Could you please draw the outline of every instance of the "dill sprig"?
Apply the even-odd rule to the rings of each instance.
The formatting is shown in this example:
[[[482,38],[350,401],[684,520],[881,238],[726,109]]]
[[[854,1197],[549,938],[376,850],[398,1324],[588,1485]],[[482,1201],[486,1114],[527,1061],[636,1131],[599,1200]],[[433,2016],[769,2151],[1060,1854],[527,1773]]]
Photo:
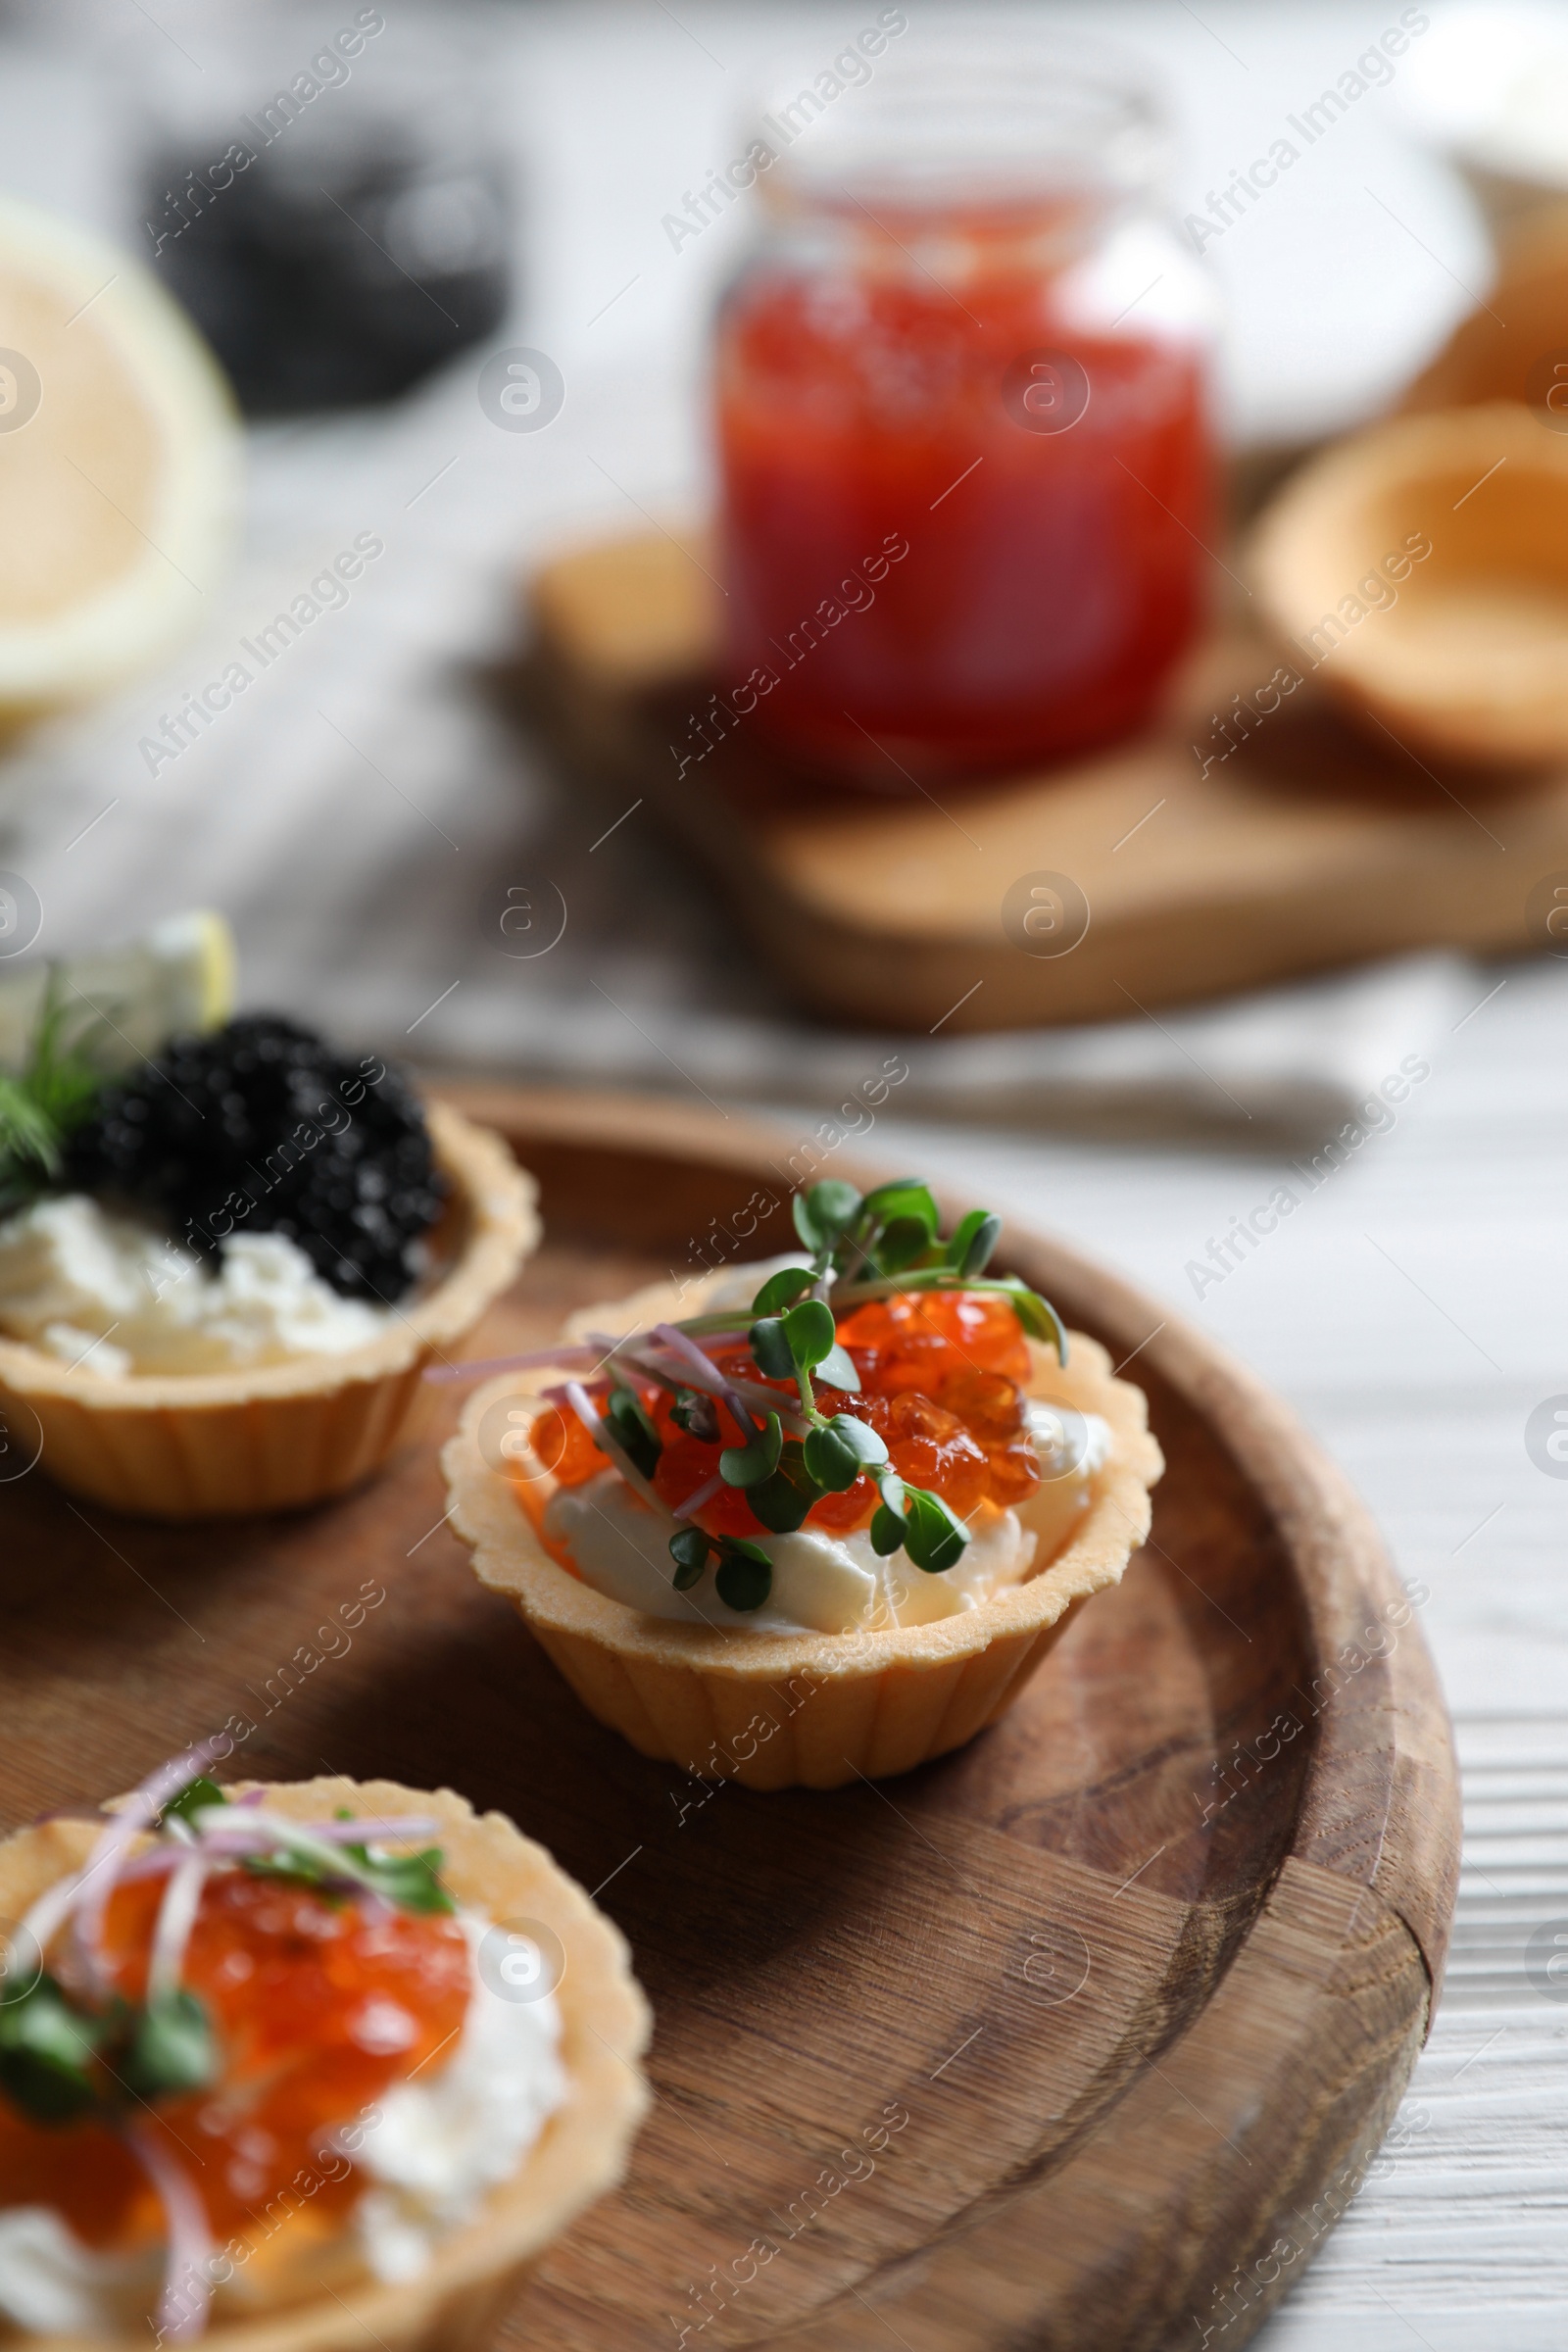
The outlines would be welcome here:
[[[22,1070],[0,1073],[0,1217],[25,1206],[60,1176],[70,1137],[92,1116],[105,1075],[84,1043],[84,1033],[69,1034],[70,1007],[64,999],[59,968],[51,964]]]

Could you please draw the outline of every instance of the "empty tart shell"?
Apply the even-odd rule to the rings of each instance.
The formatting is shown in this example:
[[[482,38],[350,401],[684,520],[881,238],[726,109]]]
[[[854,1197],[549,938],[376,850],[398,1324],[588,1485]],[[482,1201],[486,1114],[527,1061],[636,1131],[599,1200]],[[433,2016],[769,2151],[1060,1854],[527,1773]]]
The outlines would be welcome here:
[[[1094,1340],[1072,1333],[1067,1366],[1031,1341],[1030,1393],[1103,1417],[1113,1435],[1108,1460],[1094,1477],[1091,1500],[1063,1548],[1022,1582],[975,1607],[932,1623],[878,1632],[777,1634],[665,1621],[635,1612],[577,1578],[548,1553],[510,1475],[491,1464],[480,1435],[507,1421],[521,1435],[543,1406],[540,1390],[566,1371],[501,1375],[475,1392],[444,1455],[452,1525],[472,1546],[479,1581],[511,1599],[585,1707],[643,1753],[710,1780],[732,1779],[754,1788],[820,1788],[896,1775],[965,1743],[1011,1705],[1081,1601],[1119,1579],[1150,1527],[1150,1490],[1164,1467],[1140,1389],[1112,1378],[1107,1354]],[[709,1283],[679,1293],[665,1284],[572,1317],[566,1332],[630,1332],[670,1316],[701,1312]],[[555,1482],[543,1474],[528,1481],[545,1497]]]
[[[450,1185],[450,1199],[431,1243],[443,1271],[374,1340],[358,1348],[216,1373],[105,1376],[71,1367],[29,1345],[0,1336],[0,1410],[9,1467],[23,1468],[30,1454],[68,1491],[129,1514],[177,1519],[257,1512],[311,1503],[358,1485],[386,1459],[414,1403],[426,1363],[450,1349],[511,1282],[539,1239],[535,1182],[517,1166],[503,1140],[439,1103],[426,1111],[435,1157]]]
[[[1521,403],[1501,402],[1395,419],[1340,444],[1294,475],[1257,526],[1250,552],[1250,571],[1263,611],[1312,678],[1356,714],[1372,720],[1377,741],[1508,769],[1568,758],[1568,438],[1546,430]]]
[[[1496,224],[1501,234],[1498,276],[1488,300],[1461,320],[1446,343],[1403,394],[1398,404],[1401,413],[1427,412],[1507,399],[1532,406],[1541,420],[1558,431],[1568,428],[1568,370],[1563,322],[1568,317],[1568,209],[1558,200],[1539,212]]]
[[[357,1815],[425,1814],[438,1820],[443,1881],[459,1903],[496,1921],[544,1925],[560,1939],[565,1966],[554,1991],[564,2029],[560,2052],[570,2088],[513,2177],[492,2190],[477,2216],[439,2241],[428,2267],[407,2282],[389,2283],[368,2277],[341,2237],[320,2237],[303,2205],[274,2239],[265,2234],[228,2288],[220,2288],[203,2341],[219,2352],[359,2352],[375,2343],[392,2352],[479,2352],[541,2255],[581,2211],[618,2182],[650,2096],[639,2063],[652,2023],[620,1933],[541,1846],[526,1838],[501,1813],[478,1814],[452,1790],[415,1791],[392,1782],[324,1777],[304,1784],[231,1784],[233,1796],[265,1785],[268,1808],[305,1822],[344,1809]],[[85,1859],[103,1823],[57,1817],[0,1841],[0,1916],[21,1919],[36,1896]],[[104,2352],[104,2345],[147,2343],[139,2337],[25,2337],[63,2352]]]

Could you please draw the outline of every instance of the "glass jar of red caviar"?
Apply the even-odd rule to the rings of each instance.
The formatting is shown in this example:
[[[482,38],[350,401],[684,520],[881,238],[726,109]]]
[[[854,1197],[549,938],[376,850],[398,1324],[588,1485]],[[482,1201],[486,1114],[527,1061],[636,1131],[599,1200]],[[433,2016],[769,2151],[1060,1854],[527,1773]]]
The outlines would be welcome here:
[[[1214,527],[1208,387],[1214,318],[1209,283],[1154,198],[1165,144],[1155,102],[1134,69],[1091,43],[1031,40],[1021,52],[979,49],[957,29],[950,46],[883,47],[857,79],[850,53],[765,113],[748,158],[760,197],[761,230],[722,299],[715,341],[727,700],[737,715],[800,760],[882,790],[1065,754],[1129,731],[1147,717],[1201,618]]]

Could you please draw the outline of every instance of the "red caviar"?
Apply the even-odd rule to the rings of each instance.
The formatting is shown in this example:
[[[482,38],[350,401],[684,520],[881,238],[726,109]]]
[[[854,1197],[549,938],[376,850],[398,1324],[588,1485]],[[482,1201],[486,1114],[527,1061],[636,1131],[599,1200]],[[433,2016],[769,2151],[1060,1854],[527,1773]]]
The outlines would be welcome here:
[[[1004,1508],[1025,1499],[1040,1478],[1023,1412],[1029,1351],[1015,1314],[1006,1300],[974,1292],[903,1293],[859,1307],[837,1319],[837,1333],[861,1378],[858,1396],[818,1384],[813,1393],[824,1416],[846,1411],[867,1422],[887,1444],[893,1466],[906,1481],[940,1494],[964,1519],[986,1500]],[[702,1442],[671,1419],[672,1396],[651,1382],[632,1385],[659,1435],[662,1450],[652,1481],[662,1500],[674,1509],[718,1478],[719,1450],[745,1439],[726,1405],[715,1401],[718,1441]],[[607,1468],[607,1461],[572,1413],[561,1418],[564,1436],[541,1415],[535,1448],[562,1486],[578,1486]],[[827,1494],[812,1507],[805,1524],[837,1534],[866,1526],[879,1501],[874,1484],[862,1474],[847,1492]],[[720,1483],[694,1518],[710,1534],[753,1538],[766,1534],[742,1490]],[[747,1348],[733,1346],[713,1355],[714,1366],[729,1379],[772,1388],[785,1407],[799,1400],[794,1384],[762,1380]],[[602,1379],[588,1388],[594,1403],[602,1408],[612,1384]]]
[[[206,2005],[223,2059],[220,2082],[204,2091],[134,2110],[139,2128],[158,2136],[197,2188],[217,2240],[270,2233],[280,2211],[272,2201],[293,2184],[288,2208],[340,2215],[366,2185],[348,2159],[323,2147],[335,2128],[366,2123],[378,2095],[434,2057],[461,2030],[472,1986],[468,1945],[457,1919],[328,1897],[308,1886],[226,1868],[208,1879],[180,1979]],[[166,2223],[145,2172],[122,2139],[98,2121],[59,2129],[37,2125],[0,2098],[0,2207],[41,2203],[55,2208],[83,2242],[102,2247],[163,2238]],[[144,1996],[151,1936],[167,1881],[153,1878],[122,1883],[109,1901],[103,1952],[114,1988],[134,2002]]]
[[[961,1370],[988,1371],[1023,1382],[1030,1372],[1027,1344],[1013,1309],[1004,1298],[973,1292],[903,1293],[859,1307],[837,1323],[840,1340],[850,1352],[864,1387],[890,1394],[903,1389],[927,1389],[929,1382]]]
[[[898,792],[905,772],[958,773],[1066,753],[1132,730],[1150,710],[1202,616],[1204,548],[1212,539],[1212,470],[1202,352],[1131,320],[1091,332],[1074,311],[1081,271],[1044,272],[1036,244],[1007,217],[911,215],[877,237],[862,207],[851,220],[867,250],[834,272],[813,245],[805,261],[747,271],[721,313],[716,358],[727,645],[733,709],[796,756]],[[948,259],[933,270],[918,260],[937,234]]]
[[[605,1459],[576,1412],[550,1404],[534,1420],[530,1434],[530,1446],[539,1464],[565,1485],[579,1485],[605,1467]],[[601,1383],[601,1397],[607,1392]]]

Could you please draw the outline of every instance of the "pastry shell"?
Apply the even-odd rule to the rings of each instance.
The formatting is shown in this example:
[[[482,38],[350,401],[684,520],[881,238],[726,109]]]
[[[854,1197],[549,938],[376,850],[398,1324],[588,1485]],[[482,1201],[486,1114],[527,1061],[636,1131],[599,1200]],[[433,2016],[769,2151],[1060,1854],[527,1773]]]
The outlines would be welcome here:
[[[776,1634],[713,1628],[641,1616],[578,1579],[548,1554],[509,1477],[485,1460],[478,1434],[487,1412],[511,1396],[530,1419],[552,1370],[500,1376],[476,1391],[444,1453],[452,1527],[472,1545],[479,1581],[511,1600],[584,1705],[643,1753],[702,1777],[765,1789],[804,1786],[821,1788],[899,1774],[965,1743],[1011,1704],[1083,1599],[1118,1579],[1150,1529],[1150,1489],[1164,1467],[1140,1389],[1113,1379],[1106,1353],[1093,1339],[1072,1334],[1067,1367],[1031,1342],[1030,1392],[1103,1416],[1112,1431],[1110,1457],[1094,1479],[1091,1502],[1066,1544],[1044,1568],[979,1606],[931,1623],[880,1632]],[[677,1314],[700,1312],[705,1289],[660,1286],[573,1317],[566,1330],[626,1332]]]
[[[442,2240],[424,2272],[398,2284],[368,2278],[356,2261],[344,2267],[341,2238],[318,2247],[320,2282],[305,2299],[251,2313],[221,2290],[201,2342],[220,2352],[360,2352],[375,2342],[393,2352],[481,2352],[531,2269],[579,2213],[619,2181],[650,2096],[639,2062],[652,2021],[620,1933],[546,1851],[496,1811],[480,1815],[452,1790],[415,1791],[393,1782],[322,1777],[300,1784],[232,1783],[231,1795],[265,1785],[269,1809],[302,1820],[320,1819],[341,1808],[368,1815],[426,1814],[438,1819],[444,1882],[461,1904],[482,1911],[494,1921],[539,1923],[554,1931],[564,1952],[564,1970],[554,1991],[564,2028],[560,2053],[571,2086],[565,2103],[548,2122],[515,2175],[493,2190],[474,2219]],[[0,1841],[0,1917],[21,1918],[36,1896],[85,1857],[102,1823],[57,1817]],[[24,2337],[60,2352],[97,2352],[148,2341],[145,2332],[135,2337]],[[309,2237],[308,2207],[281,2233]],[[309,2277],[313,2250],[306,2244],[303,2271],[272,2276]],[[235,2277],[251,2283],[249,2262]]]
[[[249,1513],[307,1504],[356,1486],[385,1461],[414,1403],[425,1365],[454,1346],[512,1281],[540,1237],[533,1179],[517,1167],[502,1139],[437,1102],[426,1113],[436,1158],[453,1189],[436,1246],[450,1233],[451,1257],[441,1277],[372,1341],[355,1349],[215,1373],[107,1377],[68,1366],[43,1350],[0,1335],[0,1410],[9,1467],[22,1467],[29,1450],[56,1482],[76,1494],[129,1514],[175,1519]]]
[[[1568,759],[1568,437],[1551,432],[1521,403],[1497,402],[1395,418],[1333,446],[1292,475],[1255,529],[1249,562],[1262,611],[1296,657],[1297,667],[1370,725],[1374,741],[1404,766],[1402,751],[1480,763],[1466,775],[1470,790],[1518,788],[1518,769]]]

